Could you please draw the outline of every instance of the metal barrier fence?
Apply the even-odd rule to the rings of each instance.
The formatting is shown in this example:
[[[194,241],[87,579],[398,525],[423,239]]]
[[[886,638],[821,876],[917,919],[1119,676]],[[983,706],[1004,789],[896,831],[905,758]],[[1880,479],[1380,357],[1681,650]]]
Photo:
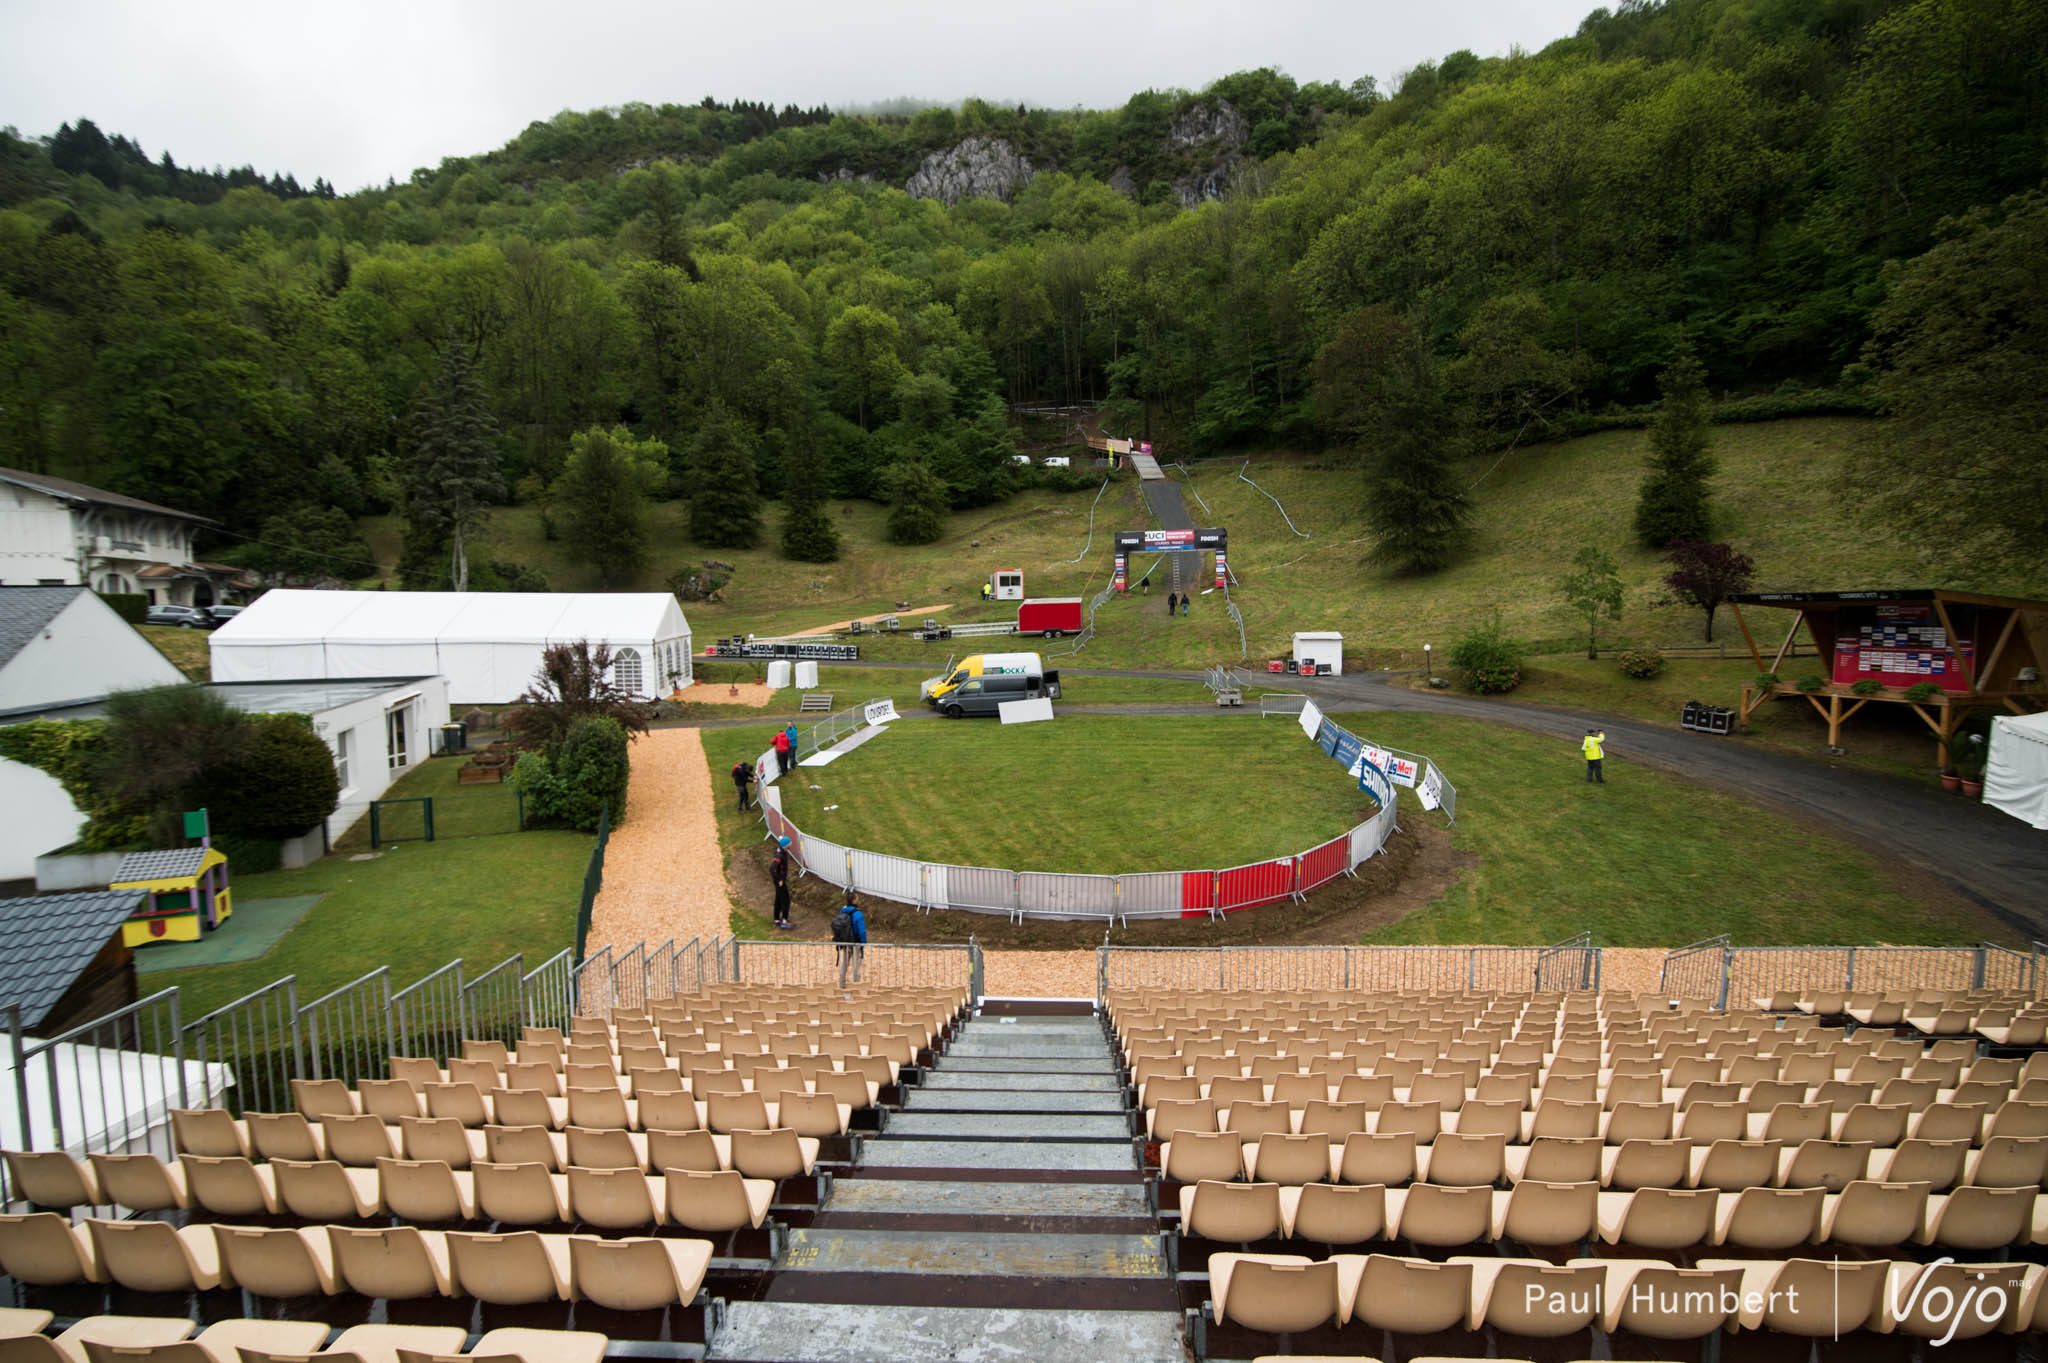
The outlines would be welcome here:
[[[1418,990],[1544,992],[1598,990],[1602,955],[1586,934],[1546,947],[1436,946],[1307,946],[1127,947],[1104,945],[1098,949],[1098,1002],[1117,991],[1138,990],[1364,993]]]
[[[1266,692],[1259,697],[1261,716],[1295,716],[1301,714],[1309,703],[1309,699],[1305,694],[1296,692]]]
[[[595,843],[588,862],[581,892],[576,922],[575,959],[579,961],[583,959],[596,899],[602,890],[604,861],[612,824],[611,811],[608,803],[601,808]]]
[[[2048,948],[2037,942],[2026,952],[1987,943],[1967,947],[1836,946],[1733,947],[1725,936],[1679,948],[1665,957],[1659,988],[1674,998],[1710,999],[1717,1008],[1754,1006],[1754,1001],[1781,992],[1950,990],[1989,989],[2041,997],[2048,984],[2043,968]]]
[[[869,705],[877,703],[871,701],[836,712],[812,725],[804,734],[798,755],[819,752],[868,725],[867,714]]]
[[[931,988],[968,988],[979,998],[983,975],[981,947],[971,940],[965,944],[873,944],[859,948],[844,948],[833,942],[731,940],[724,953],[730,960],[726,981],[778,985],[839,985],[843,952],[847,981],[860,980],[873,985]]]

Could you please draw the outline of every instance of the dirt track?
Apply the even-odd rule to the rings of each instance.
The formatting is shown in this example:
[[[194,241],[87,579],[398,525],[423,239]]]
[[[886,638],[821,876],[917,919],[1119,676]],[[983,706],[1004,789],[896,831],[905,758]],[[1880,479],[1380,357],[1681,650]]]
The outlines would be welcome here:
[[[730,906],[712,803],[713,792],[699,732],[690,728],[669,728],[640,735],[632,744],[627,816],[611,833],[606,853],[603,886],[595,907],[588,947],[592,953],[607,943],[624,950],[641,941],[653,946],[671,938],[681,941],[730,931]]]

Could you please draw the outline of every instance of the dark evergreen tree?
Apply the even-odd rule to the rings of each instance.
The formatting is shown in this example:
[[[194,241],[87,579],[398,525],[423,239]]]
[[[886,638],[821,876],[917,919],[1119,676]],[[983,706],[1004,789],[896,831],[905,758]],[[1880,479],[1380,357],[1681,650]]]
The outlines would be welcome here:
[[[760,498],[753,437],[722,405],[714,402],[701,422],[690,460],[690,534],[698,543],[718,547],[753,547],[760,535]]]
[[[1639,495],[1634,526],[1639,540],[1647,548],[1662,548],[1676,541],[1708,540],[1712,520],[1708,482],[1716,467],[1710,452],[1709,415],[1703,368],[1687,343],[1660,374],[1662,402],[1649,434],[1650,464]]]
[[[950,504],[949,489],[923,460],[905,459],[893,464],[884,476],[891,507],[887,522],[887,536],[893,542],[901,544],[923,544],[935,542],[943,533]]]
[[[824,504],[824,463],[812,441],[802,438],[790,448],[785,465],[784,519],[781,550],[786,558],[803,562],[821,563],[835,561],[839,555],[839,537]]]
[[[455,592],[468,590],[467,538],[481,523],[490,502],[504,493],[495,449],[498,430],[467,347],[451,342],[443,345],[440,372],[433,384],[415,400],[408,422],[404,465],[406,538],[448,547],[449,584]]]

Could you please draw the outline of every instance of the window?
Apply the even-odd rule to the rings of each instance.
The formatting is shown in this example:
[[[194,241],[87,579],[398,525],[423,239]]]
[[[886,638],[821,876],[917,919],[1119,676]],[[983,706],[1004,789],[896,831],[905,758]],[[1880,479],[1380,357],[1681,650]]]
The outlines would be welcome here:
[[[411,706],[405,705],[389,710],[386,715],[387,763],[389,769],[398,770],[408,765],[409,718]]]
[[[618,651],[613,660],[613,681],[620,689],[636,696],[643,693],[642,659],[637,650],[629,647]]]
[[[342,730],[337,736],[334,756],[338,785],[342,791],[347,791],[351,786],[350,769],[352,730]]]

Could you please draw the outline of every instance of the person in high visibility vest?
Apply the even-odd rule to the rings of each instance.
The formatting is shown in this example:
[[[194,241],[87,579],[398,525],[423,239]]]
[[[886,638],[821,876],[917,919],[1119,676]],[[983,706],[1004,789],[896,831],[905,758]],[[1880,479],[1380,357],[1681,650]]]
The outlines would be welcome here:
[[[1593,729],[1588,729],[1582,744],[1582,751],[1587,764],[1586,782],[1604,784],[1603,765],[1605,732]]]

